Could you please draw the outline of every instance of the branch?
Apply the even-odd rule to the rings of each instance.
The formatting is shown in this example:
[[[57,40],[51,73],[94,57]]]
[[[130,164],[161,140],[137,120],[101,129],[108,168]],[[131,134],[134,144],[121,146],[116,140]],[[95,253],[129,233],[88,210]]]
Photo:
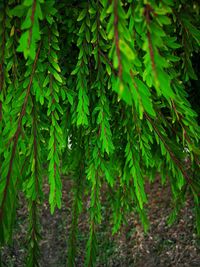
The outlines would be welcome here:
[[[118,23],[118,0],[114,0],[114,33],[115,37],[116,51],[118,59],[118,63],[119,67],[118,73],[120,80],[122,77],[122,70],[121,57],[119,45],[119,40]]]
[[[183,175],[186,179],[189,184],[192,185],[192,181],[190,177],[189,177],[187,173],[184,169],[180,161],[175,155],[173,151],[171,151],[170,147],[168,145],[165,141],[162,135],[155,125],[152,121],[150,117],[146,114],[148,113],[144,113],[146,118],[147,118],[147,119],[151,124],[154,129],[162,142],[169,153],[172,159]]]
[[[99,53],[105,60],[110,66],[114,73],[115,73],[115,72],[114,68],[112,64],[103,52],[99,49],[98,51]]]
[[[18,141],[21,132],[21,128],[22,120],[26,112],[26,110],[28,99],[30,94],[30,90],[32,85],[34,75],[38,59],[41,46],[41,43],[40,43],[37,51],[33,65],[32,72],[30,78],[29,85],[28,83],[27,91],[22,108],[19,118],[18,122],[18,126],[13,138],[14,140],[13,148],[12,149],[11,158],[9,164],[8,173],[6,179],[6,184],[4,189],[2,202],[0,208],[0,221],[2,221],[3,215],[3,211],[5,203],[9,185],[10,183],[12,169]]]
[[[37,123],[36,110],[34,98],[32,96],[33,108],[32,112],[33,114],[33,147],[35,163],[35,168],[34,172],[35,180],[35,185],[36,195],[38,198],[39,190],[39,176],[38,159],[38,155],[37,138],[37,134],[38,136],[37,129]],[[36,203],[35,204],[36,206]]]
[[[151,60],[152,70],[154,74],[156,80],[157,80],[157,76],[155,60],[154,54],[152,41],[151,39],[151,35],[149,29],[147,31],[147,35],[149,50],[149,52]],[[146,19],[147,25],[149,26],[151,21],[150,18],[150,13],[154,11],[153,10],[152,8],[148,3],[145,8],[144,14]]]
[[[4,81],[4,63],[5,47],[5,34],[6,20],[6,16],[5,7],[4,9],[4,14],[2,24],[3,33],[2,34],[2,43],[1,48],[2,52],[0,66],[0,94],[3,89]],[[2,120],[2,103],[0,100],[0,123]]]
[[[30,30],[29,31],[28,44],[29,48],[30,48],[32,36],[32,30],[34,22],[34,18],[36,7],[36,0],[34,0],[32,7],[31,20],[32,24]]]

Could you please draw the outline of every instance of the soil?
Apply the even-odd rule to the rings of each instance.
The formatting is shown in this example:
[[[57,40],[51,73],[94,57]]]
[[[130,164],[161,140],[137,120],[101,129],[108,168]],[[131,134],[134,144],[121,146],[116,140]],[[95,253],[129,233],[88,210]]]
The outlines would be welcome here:
[[[134,213],[130,214],[127,225],[123,226],[117,235],[111,235],[111,229],[109,224],[106,220],[107,216],[105,216],[100,227],[98,236],[99,248],[99,253],[97,259],[97,267],[105,266],[110,267],[194,267],[200,267],[200,240],[196,237],[195,222],[193,211],[193,205],[191,199],[187,200],[185,206],[181,209],[180,214],[176,222],[172,226],[168,226],[167,220],[171,211],[170,198],[170,190],[169,186],[161,187],[158,179],[152,184],[147,186],[148,197],[149,201],[149,219],[151,223],[150,229],[147,234],[144,234],[142,227]],[[41,212],[41,235],[43,238],[40,243],[41,251],[41,256],[40,261],[41,267],[62,267],[66,266],[68,241],[71,218],[71,208],[72,204],[71,195],[71,182],[65,177],[63,183],[63,205],[61,210],[56,210],[54,215],[50,215],[48,201],[48,187],[45,183],[45,200]],[[2,253],[3,266],[14,267],[24,267],[26,259],[26,241],[27,219],[27,210],[22,197],[20,197],[13,243],[3,248]],[[85,208],[79,219],[78,246],[76,265],[78,267],[84,266],[85,249],[88,236],[88,216],[86,212],[87,203],[85,203]]]

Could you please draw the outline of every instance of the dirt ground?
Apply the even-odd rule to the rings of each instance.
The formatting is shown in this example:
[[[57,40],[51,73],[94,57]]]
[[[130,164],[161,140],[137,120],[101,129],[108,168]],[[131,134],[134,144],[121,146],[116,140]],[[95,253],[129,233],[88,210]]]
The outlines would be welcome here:
[[[180,215],[176,223],[170,227],[167,224],[167,219],[171,211],[169,198],[170,190],[167,186],[162,188],[157,180],[152,185],[148,185],[147,189],[149,201],[149,217],[151,224],[149,232],[144,234],[142,228],[138,222],[135,214],[130,214],[128,221],[128,226],[124,226],[117,235],[112,236],[108,222],[104,219],[100,228],[98,236],[99,248],[99,254],[97,258],[97,267],[105,266],[110,267],[194,267],[200,267],[200,242],[195,233],[195,227],[192,202],[191,199],[187,201],[185,207],[181,210]],[[47,195],[41,211],[41,234],[43,238],[40,243],[41,251],[41,267],[66,267],[68,239],[70,229],[71,213],[71,208],[72,204],[70,191],[71,183],[68,179],[64,179],[63,184],[63,206],[61,210],[56,210],[54,216],[50,215]],[[24,267],[26,255],[26,243],[27,211],[23,200],[19,200],[21,205],[17,212],[17,223],[15,228],[14,239],[12,244],[2,249],[3,266],[11,267]],[[88,236],[88,218],[86,212],[83,211],[79,220],[78,247],[76,265],[78,267],[84,266],[85,249]],[[47,184],[44,192],[48,192]]]

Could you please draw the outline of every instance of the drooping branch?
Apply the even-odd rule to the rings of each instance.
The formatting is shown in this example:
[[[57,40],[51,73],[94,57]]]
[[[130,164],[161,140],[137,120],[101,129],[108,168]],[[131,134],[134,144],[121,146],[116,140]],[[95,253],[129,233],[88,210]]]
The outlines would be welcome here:
[[[32,25],[29,30],[28,44],[29,50],[30,48],[32,36],[33,27],[34,23],[34,19],[36,8],[36,0],[34,0],[32,6],[31,21]]]
[[[151,21],[150,16],[153,11],[152,7],[148,4],[145,7],[144,15],[145,15],[147,26],[147,36],[149,51],[150,56],[151,60],[152,70],[154,74],[155,80],[157,80],[158,79],[157,74],[155,60],[154,52],[153,47],[151,36],[150,30],[149,29]]]
[[[27,264],[28,266],[32,265],[36,266],[38,265],[39,253],[39,244],[38,244],[40,237],[39,233],[38,216],[38,205],[40,198],[41,187],[40,180],[40,170],[39,161],[40,163],[39,154],[39,140],[37,120],[38,118],[36,108],[36,103],[34,99],[34,96],[32,96],[32,131],[33,139],[31,149],[31,153],[34,157],[31,157],[32,161],[31,167],[33,164],[34,168],[31,169],[30,178],[29,183],[31,179],[32,181],[32,186],[31,188],[27,186],[27,191],[31,190],[31,194],[28,192],[29,217],[29,228],[28,239],[29,245],[27,259]]]
[[[2,93],[4,84],[4,66],[5,68],[4,64],[5,50],[6,36],[5,38],[6,30],[6,17],[5,4],[4,2],[3,13],[2,27],[1,46],[1,52],[0,69],[0,94]],[[2,102],[0,99],[0,123],[2,120]]]
[[[51,30],[49,24],[45,29],[47,34],[46,39],[49,42],[45,42],[44,49],[45,53],[47,53],[46,61],[45,76],[46,77],[44,81],[43,86],[48,88],[48,113],[51,117],[50,122],[51,126],[49,130],[50,137],[49,142],[48,150],[49,172],[49,183],[50,187],[49,200],[52,214],[56,206],[61,209],[62,184],[60,174],[60,164],[59,159],[61,147],[61,142],[62,130],[59,124],[59,118],[58,114],[62,113],[62,109],[59,102],[59,94],[63,81],[60,75],[60,68],[57,62],[57,57],[56,52],[58,36],[57,26],[55,22],[51,25]]]
[[[119,44],[119,40],[118,23],[118,6],[119,2],[118,0],[114,0],[114,36],[115,40],[116,52],[118,60],[118,74],[120,79],[122,79],[122,68],[121,57]]]
[[[0,208],[0,221],[2,221],[4,208],[5,203],[9,185],[10,183],[11,176],[13,164],[14,159],[16,151],[18,140],[21,133],[21,130],[22,120],[26,112],[26,109],[31,88],[33,80],[39,55],[40,51],[41,43],[40,43],[36,54],[32,69],[32,71],[29,82],[26,92],[26,95],[23,104],[18,121],[18,124],[17,129],[12,139],[14,140],[13,146],[12,149],[11,156],[9,164],[8,171],[6,178],[6,184],[3,193],[3,197],[2,202]]]
[[[152,126],[162,142],[163,143],[171,158],[177,167],[178,167],[182,174],[185,178],[187,182],[191,185],[192,185],[192,181],[190,177],[189,177],[187,173],[184,169],[180,161],[175,155],[174,153],[164,139],[158,128],[156,127],[155,123],[153,123],[152,119],[149,117],[147,113],[145,113],[145,116]]]
[[[91,197],[90,208],[90,235],[87,244],[87,252],[85,262],[85,266],[90,267],[94,266],[95,264],[97,253],[97,243],[96,230],[98,223],[100,223],[101,218],[100,211],[100,179],[98,171],[94,170],[94,171],[89,170],[89,176],[92,181]],[[91,164],[89,168],[95,168],[93,164]],[[91,177],[90,176],[90,172],[93,173]]]
[[[68,260],[68,266],[75,266],[75,260],[77,248],[77,239],[78,223],[79,215],[81,211],[82,207],[82,194],[83,180],[84,176],[83,175],[84,165],[80,162],[79,167],[80,165],[80,171],[79,171],[76,173],[77,177],[75,177],[75,182],[73,188],[74,194],[73,198],[72,215],[72,221],[70,234],[69,241]]]

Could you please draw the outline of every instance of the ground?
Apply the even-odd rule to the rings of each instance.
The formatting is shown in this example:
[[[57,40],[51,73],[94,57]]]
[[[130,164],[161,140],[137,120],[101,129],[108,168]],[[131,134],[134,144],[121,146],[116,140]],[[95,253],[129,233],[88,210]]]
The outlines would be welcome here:
[[[98,235],[99,245],[99,254],[97,258],[97,267],[105,266],[110,267],[196,267],[200,267],[200,241],[196,236],[192,202],[189,197],[185,206],[181,211],[178,219],[172,227],[168,226],[167,219],[171,211],[170,200],[170,190],[169,186],[161,187],[158,178],[154,183],[147,186],[149,202],[149,217],[151,224],[149,232],[145,235],[134,213],[129,216],[127,225],[123,226],[117,235],[112,236],[110,226],[104,218]],[[63,178],[63,206],[61,210],[56,210],[54,216],[50,215],[48,201],[48,186],[45,185],[46,198],[41,211],[41,229],[43,238],[40,243],[41,249],[41,267],[66,267],[68,235],[69,236],[71,216],[71,208],[72,204],[70,191],[71,183],[67,178]],[[21,267],[25,266],[26,246],[27,210],[23,198],[20,198],[13,243],[2,250],[3,266],[14,267]],[[78,246],[78,253],[75,266],[80,267],[84,266],[84,260],[86,243],[88,236],[88,217],[84,209],[79,221]]]

